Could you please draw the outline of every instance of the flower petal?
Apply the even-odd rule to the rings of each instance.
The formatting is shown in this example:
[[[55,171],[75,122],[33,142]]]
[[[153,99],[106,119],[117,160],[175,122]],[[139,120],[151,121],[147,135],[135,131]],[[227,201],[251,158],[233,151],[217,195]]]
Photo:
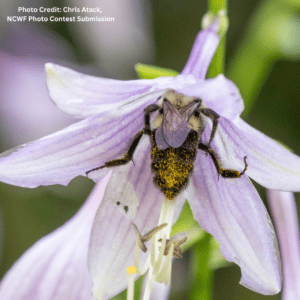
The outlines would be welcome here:
[[[140,130],[144,127],[143,120],[143,109],[154,102],[167,88],[183,87],[195,83],[195,79],[191,77],[180,76],[174,77],[164,77],[148,81],[152,83],[152,91],[143,94],[139,94],[139,102],[132,99],[123,100],[129,95],[119,97],[116,102],[123,105],[118,108],[107,111],[98,103],[99,107],[103,108],[104,112],[77,123],[63,130],[43,138],[30,144],[24,145],[16,149],[3,153],[0,159],[0,180],[7,183],[27,187],[35,187],[40,185],[61,184],[68,184],[69,181],[76,176],[81,175],[85,176],[86,172],[101,165],[110,160],[123,156],[126,152],[129,140]],[[101,170],[90,175],[96,181],[108,172],[105,170]],[[51,65],[56,70],[57,68],[68,74],[78,73],[62,67]],[[93,92],[89,91],[86,103],[77,107],[84,113],[84,107],[89,105],[89,96]],[[112,85],[104,90],[109,94],[110,88],[116,88]],[[77,81],[80,80],[81,75],[77,75]],[[64,86],[57,81],[57,86]],[[98,79],[91,77],[94,81],[98,82]],[[125,84],[120,82],[123,89]],[[112,103],[108,107],[113,108]],[[81,87],[81,92],[85,92]]]
[[[285,191],[300,191],[300,157],[290,152],[285,148],[273,140],[249,125],[238,117],[233,123],[223,118],[220,118],[221,135],[224,142],[232,146],[235,155],[241,162],[244,156],[247,156],[248,167],[246,174],[260,184],[267,188]]]
[[[128,146],[128,143],[137,132],[143,128],[143,107],[142,107],[122,116],[113,116],[107,112],[100,115],[83,120],[64,129],[34,142],[24,145],[18,148],[11,154],[11,150],[3,153],[0,159],[0,180],[7,183],[27,187],[35,187],[41,185],[62,184],[67,185],[70,180],[79,175],[86,176],[85,172],[102,165],[106,162],[124,155]],[[99,172],[93,172],[93,179],[97,180],[107,173],[107,169]]]
[[[1,282],[0,291],[0,298],[7,300],[23,299],[38,300],[42,300],[64,299],[73,300],[92,299],[92,282],[88,272],[87,263],[88,243],[93,220],[98,206],[103,196],[105,186],[109,178],[105,178],[94,190],[78,213],[62,226],[41,239],[25,252],[6,274]]]
[[[107,299],[115,295],[127,287],[127,277],[126,268],[134,264],[134,248],[136,241],[136,237],[131,223],[135,223],[140,231],[144,233],[152,229],[158,225],[159,215],[163,202],[164,196],[154,185],[152,180],[149,137],[144,136],[141,140],[134,154],[133,161],[123,166],[113,168],[113,173],[107,186],[103,200],[97,212],[94,223],[90,240],[89,261],[89,268],[91,276],[93,280],[93,290],[95,299]],[[175,221],[184,203],[184,198],[177,198],[173,201],[177,201]],[[144,253],[140,253],[140,265],[143,266],[147,257]]]
[[[107,111],[113,111],[117,114],[125,113],[129,110],[133,110],[143,105],[149,101],[149,96],[153,103],[161,94],[163,89],[175,87],[178,80],[173,77],[166,77],[148,80],[134,80],[124,81],[97,77],[86,75],[58,65],[46,63],[47,80],[47,84],[50,96],[61,111],[78,118],[86,118]],[[180,80],[190,82],[190,79],[180,76]]]
[[[215,19],[209,26],[209,27],[199,32],[196,38],[190,55],[188,61],[185,66],[181,74],[185,75],[192,74],[195,78],[200,79],[204,79],[205,77],[210,63],[218,46],[220,38],[218,34],[219,26],[219,20]]]
[[[244,108],[244,103],[240,93],[238,89],[233,82],[228,79],[221,74],[216,77],[212,79],[208,79],[204,81],[201,81],[191,86],[181,89],[177,89],[175,90],[188,96],[193,96],[201,98],[205,103],[205,105],[215,111],[222,116],[231,120],[235,119],[236,117],[240,115]]]
[[[283,286],[282,299],[285,300],[300,299],[300,259],[299,255],[300,251],[299,229],[297,212],[297,208],[294,196],[292,193],[282,192],[271,190],[267,190],[268,202],[270,206],[279,242],[281,257],[282,257],[283,273]]]
[[[192,178],[192,185],[194,188],[194,194],[191,194],[188,200],[190,204],[195,218],[199,223],[202,229],[213,235],[219,241],[221,252],[228,261],[232,261],[239,265],[242,273],[241,284],[252,290],[266,295],[279,293],[281,287],[280,260],[276,237],[273,227],[266,209],[252,184],[246,176],[236,179],[229,179],[219,178],[215,167],[210,157],[206,157],[205,153],[199,152],[195,165],[195,169]]]

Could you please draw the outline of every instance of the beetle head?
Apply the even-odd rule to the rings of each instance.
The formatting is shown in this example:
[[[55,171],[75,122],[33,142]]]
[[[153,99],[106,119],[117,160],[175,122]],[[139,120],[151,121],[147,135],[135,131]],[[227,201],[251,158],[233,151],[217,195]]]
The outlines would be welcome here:
[[[172,90],[168,90],[162,97],[162,106],[163,110],[162,112],[163,116],[161,125],[157,129],[155,135],[155,139],[157,144],[160,149],[164,149],[168,147],[178,148],[183,144],[191,130],[191,125],[190,127],[189,121],[196,109],[200,107],[201,103],[200,99],[193,97],[189,97],[182,94],[177,93]]]

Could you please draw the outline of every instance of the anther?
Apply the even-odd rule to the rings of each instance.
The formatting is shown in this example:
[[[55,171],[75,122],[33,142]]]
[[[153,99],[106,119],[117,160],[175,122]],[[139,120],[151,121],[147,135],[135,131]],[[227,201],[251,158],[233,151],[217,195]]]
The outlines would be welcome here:
[[[148,241],[159,231],[166,226],[167,226],[167,223],[164,223],[154,228],[144,235],[142,236],[136,225],[133,223],[132,222],[133,227],[138,238],[139,244],[140,247],[143,252],[146,252],[147,250],[147,248],[145,244],[144,243]]]
[[[173,256],[176,258],[181,258],[182,256],[180,255],[184,252],[183,251],[180,247],[182,244],[186,242],[187,238],[185,234],[183,233],[179,233],[167,240],[165,248],[164,255],[168,255],[171,245],[174,244]],[[157,240],[160,242],[163,240],[161,239]]]

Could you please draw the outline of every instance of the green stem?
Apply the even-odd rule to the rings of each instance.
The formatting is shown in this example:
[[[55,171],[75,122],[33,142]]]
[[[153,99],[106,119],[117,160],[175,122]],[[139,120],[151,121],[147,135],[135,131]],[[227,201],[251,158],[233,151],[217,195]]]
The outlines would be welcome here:
[[[226,43],[226,39],[225,35],[224,35],[221,40],[216,52],[210,65],[208,73],[208,77],[211,78],[216,77],[219,73],[224,73],[225,69],[225,54],[226,48],[225,50]],[[223,10],[227,11],[227,0],[209,0],[208,3],[208,8],[209,12],[216,14],[219,10]]]
[[[189,294],[190,296],[190,300],[197,300],[199,299],[204,300],[208,300],[212,299],[212,294],[213,274],[212,270],[209,269],[208,264],[210,249],[210,235],[206,233],[206,236],[191,248],[191,252],[192,256],[191,258],[192,284]]]
[[[280,36],[280,33],[283,32],[283,36],[289,36],[290,40],[294,31],[297,37],[297,32],[291,25],[295,15],[295,11],[299,6],[299,1],[289,0],[274,1],[272,0],[267,0],[262,2],[255,12],[244,34],[244,36],[235,55],[229,65],[228,71],[226,75],[230,79],[238,86],[245,103],[245,109],[242,114],[242,118],[247,118],[257,99],[262,88],[270,74],[274,64],[277,60],[290,57],[282,49],[289,50],[288,46]],[[289,24],[287,31],[284,31],[284,24]],[[298,4],[297,8],[295,5],[296,1]]]
[[[224,74],[225,68],[225,63],[223,59],[225,55],[225,49],[226,39],[224,36],[221,40],[216,52],[210,65],[208,73],[208,78],[213,78],[220,74]]]
[[[224,9],[226,10],[227,8],[227,0],[209,0],[208,3],[208,10],[214,13],[217,13],[219,10]]]
[[[230,65],[227,76],[238,86],[244,100],[245,108],[242,114],[242,118],[246,118],[249,114],[254,105],[258,95],[266,81],[270,73],[274,63],[272,57],[267,55],[251,44],[246,41],[243,45],[241,45],[234,58]]]

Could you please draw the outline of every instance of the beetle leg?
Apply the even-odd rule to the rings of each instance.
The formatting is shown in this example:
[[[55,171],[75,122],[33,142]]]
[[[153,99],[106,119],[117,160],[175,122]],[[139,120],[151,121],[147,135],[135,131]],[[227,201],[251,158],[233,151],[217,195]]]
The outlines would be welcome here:
[[[151,113],[156,111],[157,110],[161,108],[161,107],[155,104],[151,104],[153,105],[150,105],[144,109],[144,127],[143,132],[146,134],[151,135],[150,121],[150,117]]]
[[[117,159],[106,162],[105,164],[101,166],[90,170],[86,172],[86,175],[91,172],[94,171],[107,167],[111,167],[123,165],[127,163],[132,160],[133,155],[136,148],[141,138],[144,133],[143,131],[139,131],[134,138],[127,152],[121,159]]]
[[[202,113],[206,116],[211,118],[213,122],[213,126],[210,138],[208,145],[209,148],[210,146],[210,145],[215,135],[218,123],[218,118],[219,120],[220,115],[214,111],[208,108],[201,108],[200,111]]]
[[[240,177],[246,172],[248,164],[247,165],[246,157],[247,159],[246,155],[244,158],[245,166],[243,171],[241,172],[235,170],[229,169],[223,169],[220,161],[217,154],[213,149],[202,143],[198,143],[198,148],[204,151],[210,155],[217,170],[218,174],[225,178],[238,178]]]
[[[153,104],[151,105],[150,105],[144,109],[144,129],[138,132],[133,139],[126,154],[120,159],[117,159],[106,162],[105,164],[99,167],[90,170],[86,172],[87,176],[90,172],[98,170],[107,167],[111,167],[118,166],[126,164],[131,161],[135,150],[143,134],[146,134],[151,135],[150,122],[150,114],[160,108],[160,106]]]

